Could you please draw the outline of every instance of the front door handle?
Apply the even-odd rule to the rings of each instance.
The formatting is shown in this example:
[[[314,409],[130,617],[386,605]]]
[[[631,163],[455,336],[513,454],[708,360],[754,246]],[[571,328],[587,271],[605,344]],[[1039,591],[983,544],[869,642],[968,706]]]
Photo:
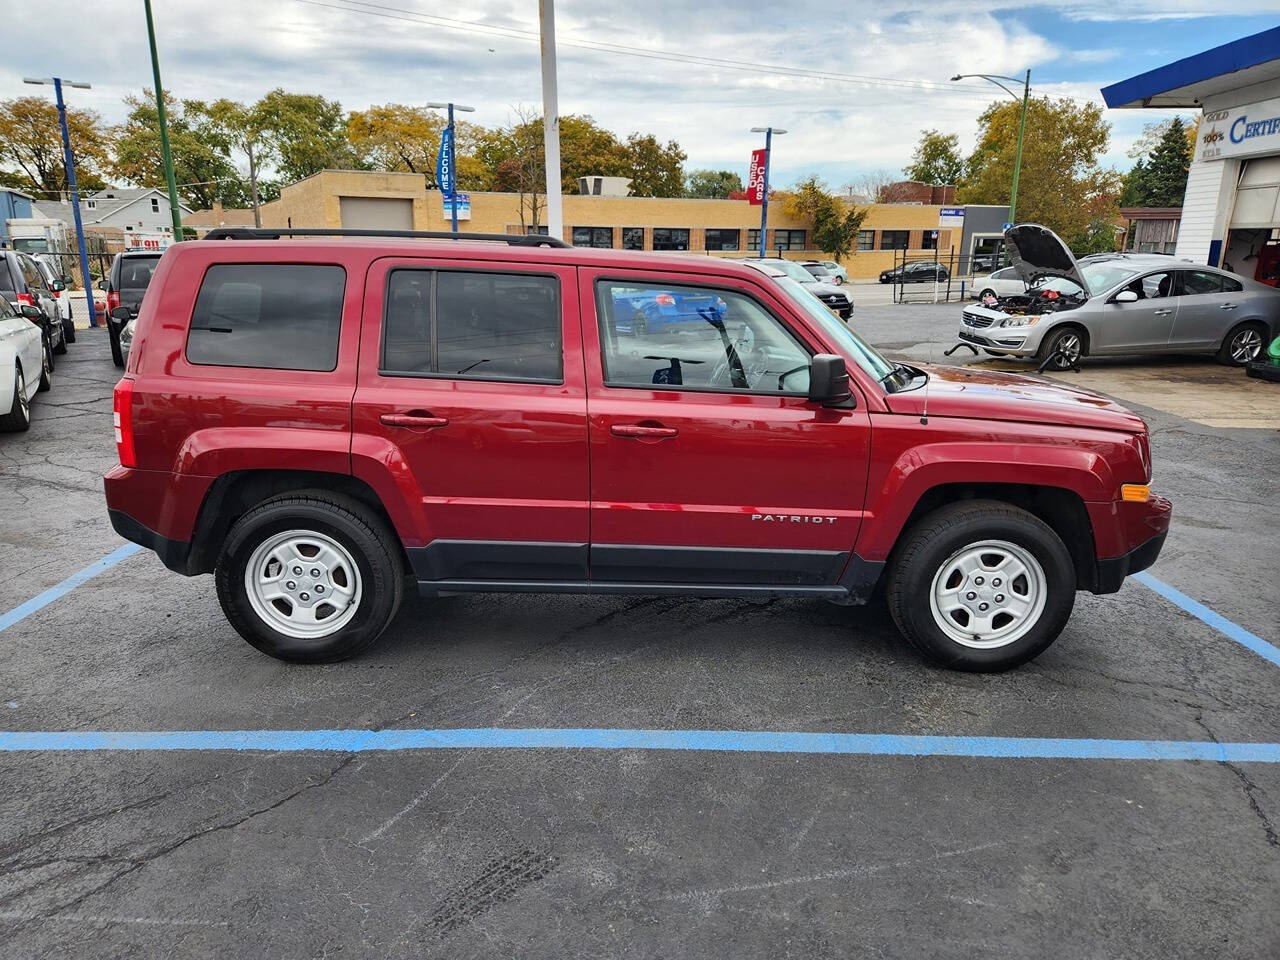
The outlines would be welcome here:
[[[1219,309],[1224,310],[1229,310],[1236,309],[1238,305],[1234,303],[1227,303],[1220,305]]]
[[[1155,316],[1162,316],[1171,315],[1174,311],[1167,309],[1153,311]]]
[[[440,428],[448,425],[449,419],[442,417],[438,417],[425,413],[420,414],[414,413],[408,414],[386,413],[380,416],[380,420],[384,425],[422,430]]]
[[[670,437],[678,436],[678,430],[674,428],[658,426],[648,426],[637,424],[612,424],[609,431],[615,436],[624,437],[654,439]]]

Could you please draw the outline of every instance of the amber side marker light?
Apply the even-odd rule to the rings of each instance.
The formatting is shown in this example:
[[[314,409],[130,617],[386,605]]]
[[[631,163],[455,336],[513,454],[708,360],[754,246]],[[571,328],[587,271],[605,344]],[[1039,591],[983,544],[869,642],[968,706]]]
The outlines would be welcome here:
[[[1123,501],[1130,502],[1147,502],[1150,497],[1150,489],[1148,485],[1142,484],[1124,484],[1121,488],[1121,497]]]

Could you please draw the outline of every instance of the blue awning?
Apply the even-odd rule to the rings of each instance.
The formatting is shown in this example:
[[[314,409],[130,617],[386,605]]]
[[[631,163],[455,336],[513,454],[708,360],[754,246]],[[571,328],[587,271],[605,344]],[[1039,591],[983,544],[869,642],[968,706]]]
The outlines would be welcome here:
[[[1100,92],[1109,108],[1175,108],[1200,106],[1207,97],[1236,88],[1280,77],[1280,27],[1276,27],[1168,64],[1103,88]]]

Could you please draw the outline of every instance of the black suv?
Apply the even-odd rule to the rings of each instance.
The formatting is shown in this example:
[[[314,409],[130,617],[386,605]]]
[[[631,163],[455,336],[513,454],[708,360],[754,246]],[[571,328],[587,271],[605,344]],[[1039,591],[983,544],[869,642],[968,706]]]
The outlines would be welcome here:
[[[36,307],[41,315],[36,321],[41,327],[52,354],[65,354],[67,350],[67,339],[54,289],[50,289],[38,265],[30,255],[12,250],[0,250],[0,293],[18,313],[24,304]]]
[[[107,323],[112,359],[117,367],[124,368],[125,361],[120,342],[120,333],[127,320],[114,317],[116,309],[121,306],[129,308],[131,316],[136,316],[162,253],[151,251],[125,251],[115,256],[107,279],[98,284],[107,294]]]
[[[949,278],[949,272],[947,267],[932,261],[915,261],[890,270],[882,271],[879,276],[879,282],[883,284],[896,283],[931,282],[937,281],[944,282]]]

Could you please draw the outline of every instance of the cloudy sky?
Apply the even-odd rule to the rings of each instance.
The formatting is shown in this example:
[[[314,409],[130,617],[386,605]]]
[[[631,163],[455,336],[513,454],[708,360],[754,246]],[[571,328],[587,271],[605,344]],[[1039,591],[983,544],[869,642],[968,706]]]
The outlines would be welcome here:
[[[745,172],[749,152],[759,139],[749,128],[771,124],[791,131],[775,143],[773,180],[781,185],[815,171],[836,188],[873,170],[902,168],[923,127],[957,132],[966,151],[974,142],[977,114],[1000,92],[977,81],[948,83],[954,73],[1019,74],[1030,66],[1035,91],[1100,102],[1099,87],[1161,64],[1276,25],[1280,0],[1222,4],[1208,0],[1084,0],[1030,6],[1023,0],[897,0],[771,3],[725,0],[557,0],[560,112],[586,113],[621,136],[636,129],[679,140],[688,154],[687,169],[716,166]],[[541,105],[536,0],[472,0],[467,4],[406,0],[217,0],[156,0],[154,5],[164,85],[179,97],[253,99],[274,87],[322,94],[354,110],[376,103],[455,99],[478,108],[474,119],[491,125],[507,122],[515,105]],[[20,77],[60,72],[66,78],[93,82],[93,91],[68,91],[76,104],[91,107],[113,122],[122,119],[121,97],[152,83],[140,0],[42,0],[20,4],[10,0],[10,37],[39,37],[39,42],[8,45],[0,73],[0,97],[34,92]],[[1111,164],[1128,167],[1126,152],[1144,124],[1169,115],[1158,111],[1112,111]]]

